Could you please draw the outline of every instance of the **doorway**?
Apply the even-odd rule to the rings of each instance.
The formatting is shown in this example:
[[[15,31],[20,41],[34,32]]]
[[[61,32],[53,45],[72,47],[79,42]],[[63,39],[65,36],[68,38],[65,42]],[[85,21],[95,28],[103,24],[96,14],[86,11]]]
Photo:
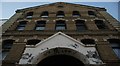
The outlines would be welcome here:
[[[41,66],[50,65],[57,65],[55,66],[64,65],[72,65],[76,66],[74,65],[84,66],[84,64],[79,60],[71,56],[67,55],[52,55],[54,56],[50,56],[44,59],[37,64],[37,66]]]

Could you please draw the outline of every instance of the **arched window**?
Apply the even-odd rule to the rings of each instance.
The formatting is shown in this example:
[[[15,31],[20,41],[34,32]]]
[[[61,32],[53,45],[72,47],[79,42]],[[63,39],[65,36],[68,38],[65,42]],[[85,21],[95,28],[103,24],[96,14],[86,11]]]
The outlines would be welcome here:
[[[54,29],[59,30],[65,30],[66,28],[66,24],[64,20],[59,20],[57,21],[56,22],[56,28]]]
[[[108,39],[109,42],[112,48],[116,55],[120,58],[120,39]]]
[[[27,45],[35,45],[41,41],[41,40],[36,39],[32,39],[27,41]]]
[[[29,12],[26,14],[26,18],[32,18],[33,16],[33,12]]]
[[[42,21],[44,20],[40,21],[37,21],[36,25],[35,30],[41,30],[39,31],[44,30],[45,30],[46,21]]]
[[[4,61],[4,57],[5,58],[12,47],[14,40],[10,39],[6,40],[5,39],[2,43],[2,58]]]
[[[85,21],[83,20],[78,20],[74,21],[76,22],[76,30],[79,31],[83,31],[87,29],[86,24],[85,26]]]
[[[81,42],[86,45],[94,45],[95,43],[96,42],[92,39],[82,39]]]
[[[27,21],[23,21],[19,22],[19,24],[16,29],[19,30],[24,30],[26,25]]]
[[[73,17],[79,17],[80,15],[79,11],[73,11]]]
[[[103,21],[104,20],[95,20],[95,23],[99,30],[100,29],[106,29],[107,27]]]
[[[65,15],[63,11],[58,11],[56,15],[58,17],[64,17]]]
[[[48,17],[49,15],[48,11],[44,11],[43,13],[42,11],[41,17]]]
[[[93,12],[95,11],[88,11],[88,15],[91,16],[95,16],[97,15]]]

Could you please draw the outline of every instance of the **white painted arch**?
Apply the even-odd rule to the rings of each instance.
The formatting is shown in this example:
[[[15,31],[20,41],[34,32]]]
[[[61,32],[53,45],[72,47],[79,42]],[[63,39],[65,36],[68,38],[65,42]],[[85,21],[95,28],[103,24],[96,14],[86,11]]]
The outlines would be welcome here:
[[[90,64],[90,63],[86,56],[79,52],[71,48],[65,47],[55,47],[57,48],[52,48],[41,53],[39,55],[37,60],[33,62],[33,64],[37,64],[44,59],[50,56],[59,55],[66,55],[71,56],[77,59],[83,63],[86,64]]]
[[[59,32],[50,37],[44,40],[37,44],[33,47],[26,47],[25,51],[24,51],[23,55],[20,60],[19,64],[37,64],[44,59],[50,56],[56,55],[58,54],[62,54],[71,56],[79,60],[85,64],[95,64],[99,62],[97,61],[101,59],[97,59],[92,57],[88,57],[88,55],[91,56],[91,52],[93,55],[93,52],[97,52],[96,48],[94,47],[87,47],[83,44],[75,39],[61,32]],[[57,49],[59,50],[59,53],[55,53],[54,50]],[[47,54],[48,53],[50,54]],[[101,61],[100,62],[101,64]]]

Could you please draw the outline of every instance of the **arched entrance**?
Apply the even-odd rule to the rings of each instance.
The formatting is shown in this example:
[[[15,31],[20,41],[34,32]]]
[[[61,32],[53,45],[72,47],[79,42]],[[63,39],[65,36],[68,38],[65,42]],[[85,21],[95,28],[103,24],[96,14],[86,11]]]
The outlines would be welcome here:
[[[84,64],[82,62],[75,58],[71,56],[67,55],[61,55],[63,54],[59,55],[50,56],[44,59],[36,65],[38,66],[42,66],[49,65],[57,65],[55,66],[64,65],[75,65],[84,66]]]
[[[57,48],[53,48],[45,51],[41,53],[38,57],[39,59],[36,61],[35,61],[37,65],[38,66],[53,65],[57,65],[55,66],[60,65],[73,65],[73,66],[77,65],[82,66],[86,66],[83,64],[89,64],[89,62],[86,57],[87,56],[85,56],[81,53],[75,50],[68,48],[64,48],[66,47],[62,48],[64,47],[55,47]]]

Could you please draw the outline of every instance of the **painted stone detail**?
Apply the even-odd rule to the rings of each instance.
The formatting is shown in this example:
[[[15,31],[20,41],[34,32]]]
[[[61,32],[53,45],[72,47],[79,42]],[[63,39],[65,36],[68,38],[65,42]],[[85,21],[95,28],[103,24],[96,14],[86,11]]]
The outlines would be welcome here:
[[[102,61],[101,61],[99,56],[97,52],[98,51],[87,51],[88,55],[87,53],[86,55],[90,61],[91,61],[97,64],[102,64]]]

